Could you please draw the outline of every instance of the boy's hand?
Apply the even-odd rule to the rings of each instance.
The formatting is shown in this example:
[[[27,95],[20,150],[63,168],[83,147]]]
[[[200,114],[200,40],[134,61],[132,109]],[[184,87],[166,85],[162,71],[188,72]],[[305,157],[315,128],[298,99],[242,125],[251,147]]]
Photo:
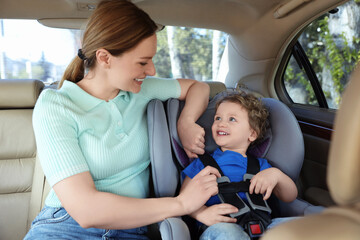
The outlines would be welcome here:
[[[279,174],[281,174],[280,170],[276,168],[268,168],[256,174],[250,181],[249,193],[251,194],[255,193],[256,194],[263,194],[264,196],[263,200],[267,200],[270,197],[273,190],[277,184],[279,179]]]
[[[194,218],[199,221],[208,226],[221,222],[234,223],[236,223],[237,219],[232,217],[224,216],[232,213],[236,213],[238,210],[237,208],[231,205],[226,203],[221,203],[223,204],[216,204],[209,207],[204,206],[197,211],[190,215]]]

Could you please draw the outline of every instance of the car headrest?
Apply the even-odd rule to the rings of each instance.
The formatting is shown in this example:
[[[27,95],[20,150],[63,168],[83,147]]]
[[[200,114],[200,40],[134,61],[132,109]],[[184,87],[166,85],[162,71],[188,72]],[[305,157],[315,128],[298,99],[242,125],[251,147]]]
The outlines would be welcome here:
[[[44,85],[42,81],[31,79],[0,79],[0,108],[6,108],[4,109],[13,108],[33,108],[35,104],[40,93],[44,87]]]
[[[221,92],[226,90],[226,87],[224,83],[217,81],[212,81],[208,80],[210,81],[203,81],[205,82],[209,85],[210,89],[210,99],[214,97],[217,94]]]
[[[328,166],[327,179],[331,195],[336,202],[340,205],[348,205],[360,202],[360,95],[359,91],[360,87],[360,70],[359,65],[355,69],[350,78],[350,80],[343,94],[339,110],[337,112],[335,120],[333,137],[331,142]]]

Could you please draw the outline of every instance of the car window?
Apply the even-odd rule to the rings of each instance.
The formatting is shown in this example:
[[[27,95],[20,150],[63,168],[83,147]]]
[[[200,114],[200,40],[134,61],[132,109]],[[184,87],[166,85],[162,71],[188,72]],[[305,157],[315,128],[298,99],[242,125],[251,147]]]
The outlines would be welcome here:
[[[80,48],[81,30],[75,30],[52,28],[47,27],[34,20],[20,20],[0,19],[0,77],[3,79],[19,79],[29,78],[42,80],[46,85],[61,80],[63,73],[68,65],[77,53],[77,50]],[[216,78],[218,66],[225,46],[226,38],[226,34],[218,31],[202,29],[168,26],[158,33],[158,51],[154,58],[154,62],[157,72],[156,76],[167,78],[190,78],[200,80],[211,80]]]
[[[318,106],[325,108],[337,109],[340,103],[342,94],[346,86],[350,75],[359,60],[360,54],[360,8],[359,1],[351,1],[325,14],[310,24],[303,32],[298,39],[298,43],[294,46],[283,77],[283,82],[286,90],[289,96],[294,103],[304,104]]]
[[[207,80],[214,80],[216,79],[221,57],[223,53],[226,44],[227,34],[214,30],[194,28],[168,26],[158,33],[158,51],[154,58],[154,62],[157,72],[157,76],[161,77],[188,78],[194,79],[202,81]]]
[[[0,19],[0,77],[3,79],[24,79],[26,78],[42,80],[46,85],[60,80],[64,71],[67,66],[77,53],[80,43],[80,30],[59,29],[46,27],[34,20],[20,20]]]

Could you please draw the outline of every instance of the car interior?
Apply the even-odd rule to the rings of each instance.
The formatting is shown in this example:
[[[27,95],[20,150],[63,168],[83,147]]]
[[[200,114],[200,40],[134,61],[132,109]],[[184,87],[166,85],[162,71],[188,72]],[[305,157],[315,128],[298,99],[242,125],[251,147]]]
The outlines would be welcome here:
[[[296,221],[283,224],[265,233],[263,239],[267,240],[274,239],[358,239],[360,232],[360,224],[359,169],[359,150],[355,147],[359,142],[359,126],[358,122],[360,116],[358,112],[359,96],[357,90],[359,86],[360,69],[357,67],[351,78],[350,84],[343,96],[341,106],[336,117],[335,130],[331,145],[329,160],[327,181],[330,189],[331,195],[336,202],[336,206],[328,208],[323,211],[319,214],[312,215]],[[348,106],[353,103],[352,108],[344,106]]]
[[[212,79],[205,79],[211,90],[208,109],[198,121],[209,132],[216,99],[226,91],[239,91],[250,92],[261,98],[270,111],[271,142],[261,155],[290,176],[296,183],[299,194],[296,200],[289,204],[280,203],[280,216],[305,216],[302,219],[279,226],[265,234],[264,239],[358,239],[360,229],[359,140],[359,68],[355,67],[359,59],[360,1],[354,0],[137,0],[131,1],[147,12],[158,25],[165,28],[157,34],[163,34],[173,26],[180,29],[197,28],[220,31],[227,34],[217,76]],[[35,217],[43,207],[45,198],[50,189],[37,158],[35,138],[32,128],[32,113],[38,97],[45,88],[57,88],[58,78],[51,82],[28,75],[16,75],[14,69],[8,71],[10,54],[5,55],[12,42],[6,39],[8,29],[7,20],[34,20],[51,29],[81,30],[99,0],[0,0],[0,192],[0,240],[23,239]],[[155,197],[174,196],[179,192],[180,181],[179,172],[186,164],[176,129],[176,120],[183,103],[172,98],[166,102],[152,101],[148,108],[148,120],[154,193]],[[159,231],[162,239],[195,239],[189,222],[184,218],[170,218],[155,226],[155,232]],[[215,147],[210,133],[206,135],[206,148],[209,152]],[[24,47],[32,48],[30,36],[22,39]],[[332,34],[337,37],[334,41],[328,37]],[[159,233],[154,233],[154,239],[160,238]],[[60,48],[54,42],[50,48]],[[322,55],[331,60],[327,64]],[[333,79],[332,83],[326,82],[326,78]],[[31,35],[41,34],[30,30]],[[325,21],[330,22],[324,29]],[[341,26],[349,26],[344,31]],[[14,28],[17,33],[23,30]]]

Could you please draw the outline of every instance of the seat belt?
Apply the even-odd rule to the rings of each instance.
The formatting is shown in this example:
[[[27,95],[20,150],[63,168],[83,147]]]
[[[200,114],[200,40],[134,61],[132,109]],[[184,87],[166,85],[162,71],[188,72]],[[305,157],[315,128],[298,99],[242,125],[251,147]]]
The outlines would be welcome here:
[[[218,196],[222,203],[228,203],[238,208],[238,212],[230,214],[230,217],[237,218],[237,223],[241,225],[248,233],[252,240],[253,239],[260,238],[266,228],[271,222],[271,218],[270,216],[271,210],[266,201],[263,200],[262,194],[249,194],[250,179],[260,171],[260,165],[258,159],[248,154],[247,171],[243,178],[243,181],[237,182],[231,182],[229,178],[224,174],[214,158],[210,154],[206,153],[198,156],[204,166],[211,166],[217,169],[221,175],[221,177],[217,179],[219,190]],[[248,202],[246,203],[237,193],[240,192],[245,192]]]

